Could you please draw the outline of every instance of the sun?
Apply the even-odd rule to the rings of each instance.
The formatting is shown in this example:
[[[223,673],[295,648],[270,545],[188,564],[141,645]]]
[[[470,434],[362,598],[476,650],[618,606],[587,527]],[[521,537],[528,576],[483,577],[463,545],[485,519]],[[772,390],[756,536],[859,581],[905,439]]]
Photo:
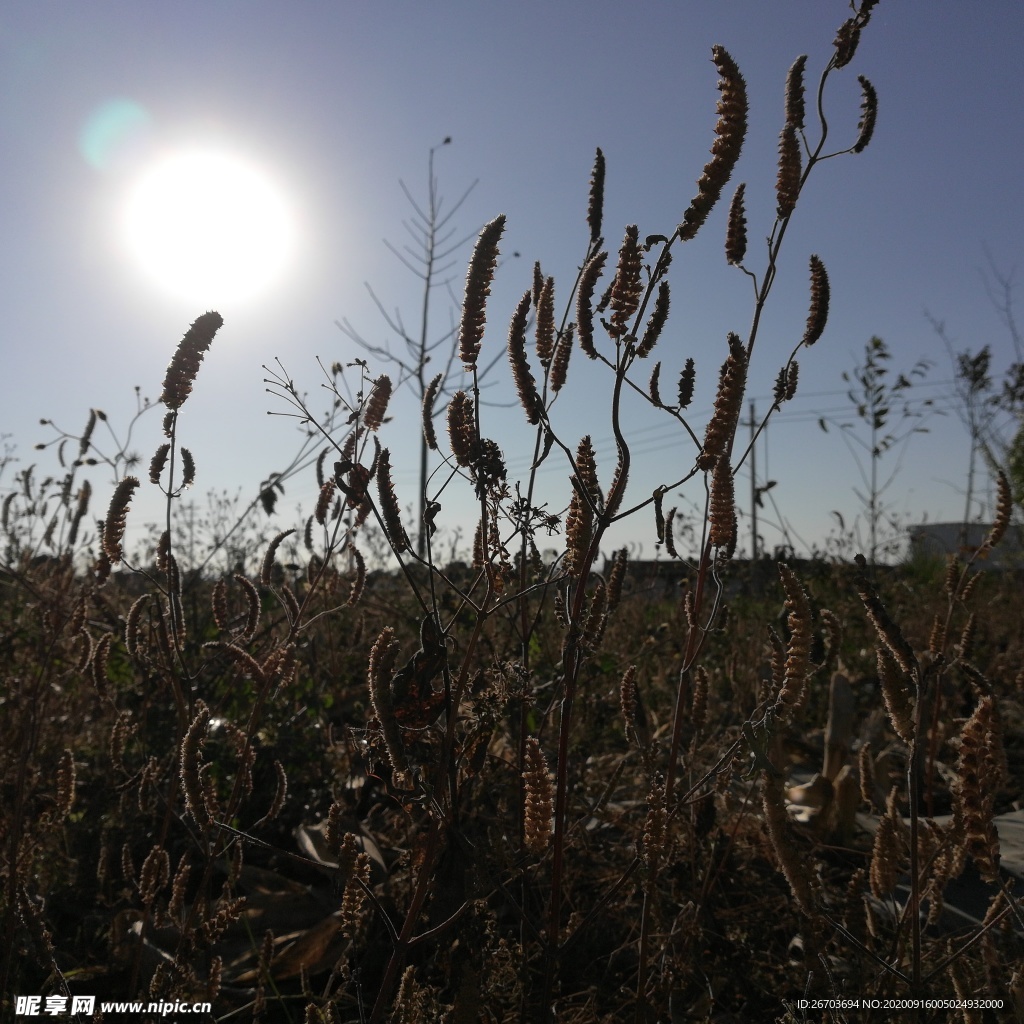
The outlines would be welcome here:
[[[294,220],[280,189],[254,166],[234,156],[210,151],[191,151],[162,157],[144,171],[128,195],[124,224],[129,253],[149,277],[164,290],[190,301],[217,305],[251,298],[268,289],[282,277],[294,248]]]

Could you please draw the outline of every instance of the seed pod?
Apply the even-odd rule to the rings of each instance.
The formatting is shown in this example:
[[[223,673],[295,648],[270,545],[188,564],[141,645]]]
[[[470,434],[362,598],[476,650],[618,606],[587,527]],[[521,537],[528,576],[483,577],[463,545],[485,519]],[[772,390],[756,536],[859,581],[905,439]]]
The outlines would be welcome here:
[[[811,296],[810,309],[802,344],[808,347],[812,345],[821,337],[826,325],[829,311],[830,287],[826,270],[820,258],[813,254],[810,258],[811,288]]]
[[[697,183],[698,191],[684,215],[678,230],[679,238],[684,241],[694,237],[720,196],[722,189],[728,180],[741,150],[747,124],[747,102],[745,82],[737,66],[723,46],[715,45],[712,50],[712,58],[720,73],[718,87],[722,95],[718,105],[719,119],[715,127],[716,138],[712,146],[712,158],[705,166],[702,176]]]
[[[776,187],[777,199],[777,215],[781,220],[789,217],[794,210],[800,188],[801,168],[801,160],[800,141],[796,130],[792,124],[786,124],[780,136],[778,171]]]
[[[587,223],[590,229],[590,242],[592,246],[597,245],[600,241],[602,229],[605,173],[605,159],[601,149],[597,148],[591,177],[587,219]]]
[[[486,303],[497,262],[499,241],[505,226],[505,215],[499,215],[482,229],[473,252],[469,266],[459,334],[460,356],[466,370],[475,369],[486,321]]]
[[[856,153],[860,153],[867,147],[873,135],[877,117],[877,93],[870,81],[864,75],[859,75],[858,80],[862,89],[861,117],[858,126],[858,138],[852,150]]]
[[[188,488],[193,485],[195,477],[195,463],[191,452],[188,448],[182,447],[181,451],[183,474],[181,488]]]
[[[725,250],[728,263],[732,265],[741,265],[745,256],[747,245],[747,228],[744,203],[745,189],[745,183],[740,183],[735,192],[730,207]]]

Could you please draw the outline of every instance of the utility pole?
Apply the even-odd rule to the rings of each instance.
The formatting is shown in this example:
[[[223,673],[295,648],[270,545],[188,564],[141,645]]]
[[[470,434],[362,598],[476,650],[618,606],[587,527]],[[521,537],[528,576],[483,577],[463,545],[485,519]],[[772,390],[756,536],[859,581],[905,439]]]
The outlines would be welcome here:
[[[756,562],[758,557],[757,506],[756,463],[756,450],[755,437],[756,417],[755,404],[752,400],[749,407],[750,413],[749,423],[751,440],[750,455],[751,487],[751,561]]]

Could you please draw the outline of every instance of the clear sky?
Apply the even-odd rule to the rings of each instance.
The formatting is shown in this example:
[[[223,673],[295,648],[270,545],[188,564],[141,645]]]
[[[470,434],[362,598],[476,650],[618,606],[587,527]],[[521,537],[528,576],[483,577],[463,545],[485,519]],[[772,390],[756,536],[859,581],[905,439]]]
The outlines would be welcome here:
[[[225,319],[181,416],[181,435],[197,460],[196,500],[214,488],[254,495],[262,478],[287,466],[301,440],[281,401],[265,393],[263,364],[278,358],[318,412],[327,406],[318,364],[365,356],[334,324],[342,318],[375,343],[397,342],[367,293],[365,282],[411,325],[419,315],[418,283],[383,244],[403,245],[410,210],[398,180],[423,199],[428,149],[451,137],[435,156],[441,192],[450,204],[479,179],[454,223],[467,236],[500,212],[507,216],[502,263],[492,290],[483,362],[504,345],[511,314],[539,259],[562,309],[587,246],[586,187],[597,145],[608,158],[604,233],[613,258],[626,224],[638,223],[641,236],[672,233],[689,203],[713,138],[717,74],[709,59],[713,43],[726,46],[747,79],[751,117],[744,153],[721,202],[695,241],[675,249],[672,316],[657,349],[667,393],[688,355],[698,364],[693,426],[702,435],[729,329],[746,336],[752,312],[750,281],[722,255],[728,200],[737,181],[747,182],[750,268],[760,275],[774,208],[775,158],[786,71],[798,54],[808,54],[809,100],[849,7],[838,0],[506,3],[209,2],[33,2],[7,3],[0,14],[0,232],[0,427],[20,460],[0,481],[3,490],[27,463],[55,472],[54,453],[31,450],[51,436],[40,417],[80,432],[92,406],[103,409],[122,436],[135,406],[134,387],[156,400],[166,364],[188,323],[209,307]],[[928,309],[960,348],[991,344],[997,374],[1015,360],[1012,343],[985,290],[986,246],[999,270],[1009,275],[1021,261],[1024,12],[1017,0],[880,0],[853,64],[833,76],[824,103],[836,149],[853,144],[859,112],[858,73],[868,76],[879,94],[878,128],[866,152],[823,162],[811,177],[791,225],[752,366],[749,396],[766,409],[775,376],[808,316],[808,255],[819,253],[831,276],[831,318],[822,341],[801,356],[800,389],[758,447],[758,476],[778,480],[759,527],[767,547],[780,542],[780,514],[803,545],[823,544],[839,509],[850,523],[858,510],[856,466],[838,431],[820,432],[817,418],[849,419],[841,372],[854,366],[872,334],[888,342],[896,371],[929,357],[935,363],[920,393],[948,411],[913,440],[887,499],[907,521],[960,519],[970,442],[951,402],[951,361],[924,314]],[[278,192],[291,234],[277,246],[283,266],[248,296],[199,279],[188,294],[172,291],[147,271],[126,238],[125,214],[138,183],[161,158],[200,151],[238,159]],[[594,436],[602,484],[611,478],[610,378],[576,352],[553,422],[571,448],[585,432]],[[638,445],[630,501],[692,467],[694,448],[672,423],[634,406],[628,424]],[[414,502],[416,407],[409,393],[398,394],[381,441],[394,449],[395,481],[403,505]],[[532,437],[518,407],[487,410],[483,430],[506,448],[511,478],[526,465]],[[316,502],[311,470],[288,484],[276,520],[285,529]],[[634,542],[654,556],[653,516],[647,512],[615,529],[608,546]],[[551,511],[560,511],[569,496],[565,468],[553,458],[539,478]],[[160,411],[138,422],[132,444],[146,466],[160,439]],[[129,519],[129,535],[160,512],[155,489],[146,483]],[[465,492],[442,495],[441,525],[467,527]],[[503,360],[488,396],[510,402],[514,394]],[[665,501],[685,511],[704,498],[697,482]],[[441,290],[434,296],[435,336],[455,315]],[[97,514],[105,509],[113,482],[93,472]],[[469,245],[449,274],[460,297]],[[746,512],[749,476],[737,485]]]

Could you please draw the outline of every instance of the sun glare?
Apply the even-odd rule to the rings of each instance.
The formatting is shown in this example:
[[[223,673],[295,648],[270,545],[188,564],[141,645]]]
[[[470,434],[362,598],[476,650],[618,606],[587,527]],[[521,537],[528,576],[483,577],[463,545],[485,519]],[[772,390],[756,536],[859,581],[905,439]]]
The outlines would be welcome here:
[[[132,256],[159,287],[196,303],[219,304],[254,297],[280,279],[292,253],[294,229],[292,218],[281,193],[271,181],[248,164],[232,156],[211,152],[189,152],[162,158],[143,174],[129,195],[125,218],[126,238]]]

